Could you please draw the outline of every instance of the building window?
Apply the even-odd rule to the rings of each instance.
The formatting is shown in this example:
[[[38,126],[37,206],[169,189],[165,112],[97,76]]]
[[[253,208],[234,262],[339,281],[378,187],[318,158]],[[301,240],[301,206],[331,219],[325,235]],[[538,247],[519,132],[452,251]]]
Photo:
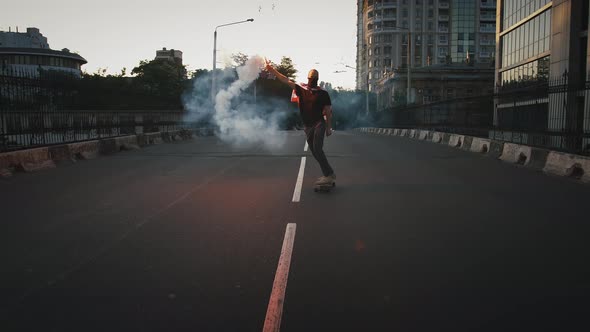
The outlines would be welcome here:
[[[501,66],[505,67],[513,65],[516,63],[524,61],[529,58],[537,56],[550,50],[551,26],[551,11],[545,11],[529,21],[501,37]]]

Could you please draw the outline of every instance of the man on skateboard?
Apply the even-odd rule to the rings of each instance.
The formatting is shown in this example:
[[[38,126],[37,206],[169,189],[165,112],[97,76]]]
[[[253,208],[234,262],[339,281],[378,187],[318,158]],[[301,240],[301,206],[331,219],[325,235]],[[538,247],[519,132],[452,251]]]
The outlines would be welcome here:
[[[315,182],[316,186],[332,186],[336,177],[324,153],[323,148],[324,135],[329,137],[332,133],[332,128],[331,124],[332,114],[331,100],[327,92],[318,86],[319,72],[314,69],[310,70],[308,74],[308,84],[298,84],[290,80],[285,76],[280,73],[272,66],[271,62],[266,60],[266,70],[273,74],[281,82],[286,84],[294,90],[299,107],[301,117],[304,124],[308,145],[314,157],[320,165],[323,175]]]

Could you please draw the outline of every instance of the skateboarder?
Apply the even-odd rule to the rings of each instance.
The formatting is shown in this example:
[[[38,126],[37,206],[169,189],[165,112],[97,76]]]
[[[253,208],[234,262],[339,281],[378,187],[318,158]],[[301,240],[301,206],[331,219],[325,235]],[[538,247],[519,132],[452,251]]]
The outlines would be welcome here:
[[[319,72],[314,69],[310,70],[308,74],[308,83],[297,84],[280,73],[272,66],[271,62],[266,60],[266,70],[276,76],[280,82],[285,83],[294,90],[299,107],[301,117],[304,124],[308,145],[314,157],[320,165],[323,175],[317,180],[316,185],[329,185],[334,183],[336,176],[324,153],[323,148],[324,135],[329,136],[332,134],[331,120],[332,116],[332,110],[331,101],[328,93],[318,86]]]

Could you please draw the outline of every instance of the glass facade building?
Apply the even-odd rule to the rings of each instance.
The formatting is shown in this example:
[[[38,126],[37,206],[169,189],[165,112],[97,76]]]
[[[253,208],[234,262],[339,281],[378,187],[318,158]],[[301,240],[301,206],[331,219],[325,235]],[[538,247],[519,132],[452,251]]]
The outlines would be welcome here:
[[[576,150],[590,149],[590,139],[582,136],[590,133],[590,94],[587,86],[590,64],[588,36],[590,9],[589,0],[502,0],[497,3],[498,28],[496,52],[495,90],[500,94],[495,102],[494,124],[500,126],[515,119],[529,119],[520,123],[534,132],[569,133],[573,135],[550,135],[550,142],[544,144]],[[523,142],[534,138],[532,134],[522,134]]]
[[[476,8],[476,2],[471,0],[452,0],[451,13],[451,33],[450,54],[453,62],[461,62],[466,59],[468,53],[472,58],[475,54]]]
[[[469,61],[479,63],[493,63],[495,57],[496,7],[496,0],[357,0],[358,9],[357,14],[357,89],[375,91],[375,86],[382,78],[395,70],[404,70],[410,63],[412,67],[423,67],[436,64],[459,63],[466,61],[469,53]],[[412,34],[408,40],[408,32]],[[408,49],[410,54],[408,59]]]
[[[533,84],[539,81],[547,81],[549,77],[549,71],[551,40],[551,1],[545,0],[529,0],[525,1],[505,0],[502,4],[502,21],[500,35],[500,64],[498,84],[503,87],[520,86],[524,84]]]

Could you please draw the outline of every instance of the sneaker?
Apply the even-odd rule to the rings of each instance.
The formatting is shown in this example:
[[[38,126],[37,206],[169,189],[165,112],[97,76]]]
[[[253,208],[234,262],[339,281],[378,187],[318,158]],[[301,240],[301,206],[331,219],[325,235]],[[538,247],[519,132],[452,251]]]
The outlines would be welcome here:
[[[333,182],[332,178],[330,176],[326,177],[327,176],[322,176],[316,181],[315,185],[320,185],[329,184]]]

